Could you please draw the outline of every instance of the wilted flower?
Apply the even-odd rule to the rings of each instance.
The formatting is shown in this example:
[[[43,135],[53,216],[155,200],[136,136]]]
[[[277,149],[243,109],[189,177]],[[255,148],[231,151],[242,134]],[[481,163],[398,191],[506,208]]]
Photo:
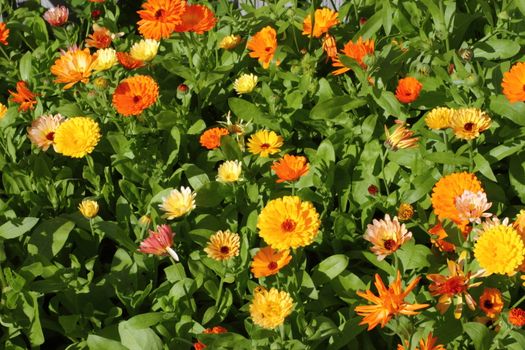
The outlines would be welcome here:
[[[238,159],[233,161],[226,161],[219,166],[218,171],[217,180],[221,182],[225,182],[230,183],[238,181],[242,171],[242,164]]]
[[[93,68],[96,71],[102,71],[107,70],[114,66],[117,62],[116,51],[110,47],[105,49],[100,49],[92,56],[94,57]]]
[[[487,197],[485,192],[481,191],[474,193],[468,190],[465,190],[462,195],[458,196],[455,200],[455,204],[459,214],[459,218],[464,221],[468,221],[473,222],[480,224],[482,217],[489,217],[493,215],[490,213],[484,213],[491,207],[492,203],[487,202]]]
[[[401,203],[398,209],[397,217],[398,217],[400,221],[405,221],[409,220],[413,217],[414,213],[414,210],[412,206],[408,203]]]
[[[386,139],[384,143],[386,147],[394,151],[401,149],[405,149],[414,148],[418,147],[419,138],[413,136],[414,132],[408,129],[404,126],[405,122],[398,120],[396,120],[397,127],[391,135],[386,125],[384,126],[385,130]]]
[[[269,291],[262,287],[257,287],[254,291],[254,296],[249,308],[251,317],[254,323],[259,326],[268,329],[273,329],[283,324],[286,317],[291,314],[293,307],[293,301],[290,295],[286,292],[271,288]]]
[[[143,240],[140,244],[138,251],[144,253],[148,254],[152,254],[162,256],[169,254],[174,260],[178,262],[179,258],[177,254],[173,248],[170,247],[173,245],[173,239],[175,235],[170,226],[166,225],[157,225],[157,231],[149,230],[149,237]]]
[[[12,98],[11,100],[16,103],[20,104],[18,111],[26,111],[34,109],[34,105],[38,102],[35,99],[37,95],[30,91],[27,85],[24,81],[19,81],[16,85],[16,92],[8,90]]]
[[[224,37],[219,44],[219,47],[223,49],[229,50],[233,50],[242,41],[241,36],[237,35],[229,35],[225,37]]]
[[[51,8],[44,13],[43,18],[52,26],[61,26],[67,22],[69,14],[69,10],[64,6],[59,6]]]
[[[322,46],[323,50],[327,55],[327,60],[325,61],[328,61],[328,59],[333,59],[337,58],[337,46],[335,40],[333,36],[328,34],[325,34],[322,41]]]
[[[153,39],[143,39],[131,46],[130,53],[131,57],[135,59],[140,61],[147,62],[152,60],[156,57],[160,43]]]
[[[256,75],[252,74],[242,74],[240,77],[235,80],[233,86],[235,90],[239,95],[246,94],[247,94],[253,91],[257,84],[258,78]]]
[[[165,212],[164,217],[169,220],[180,217],[188,213],[196,207],[195,202],[196,193],[191,190],[191,188],[182,186],[180,190],[174,189],[170,192],[168,196],[162,198],[162,204],[159,205],[159,208]]]
[[[28,137],[33,144],[45,151],[52,145],[54,145],[55,132],[58,127],[65,119],[59,114],[55,115],[44,115],[33,121],[31,127],[28,127],[27,131],[28,133]]]
[[[383,260],[388,255],[392,254],[401,247],[404,243],[412,238],[412,233],[406,229],[405,224],[400,224],[397,217],[394,217],[392,221],[388,213],[383,220],[373,219],[372,224],[368,224],[367,229],[363,237],[366,240],[373,244],[371,251],[377,255],[378,260]]]
[[[210,258],[221,261],[229,259],[239,255],[240,237],[237,233],[233,233],[228,230],[222,231],[219,230],[214,234],[210,238],[207,246],[204,250]]]
[[[97,202],[92,200],[86,199],[84,199],[79,205],[78,209],[85,218],[90,219],[96,216],[99,210],[99,206]]]
[[[431,243],[441,251],[446,252],[451,252],[455,251],[455,245],[445,240],[449,236],[443,228],[440,222],[437,224],[428,230],[429,235],[431,235]]]

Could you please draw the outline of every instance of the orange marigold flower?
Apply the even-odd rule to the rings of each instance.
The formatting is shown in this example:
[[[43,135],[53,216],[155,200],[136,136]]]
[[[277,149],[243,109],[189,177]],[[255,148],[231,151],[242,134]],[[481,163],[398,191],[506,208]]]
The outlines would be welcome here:
[[[140,16],[141,20],[138,21],[139,31],[146,39],[154,39],[158,41],[162,38],[169,38],[171,34],[175,31],[176,26],[182,22],[182,17],[186,6],[186,2],[182,0],[147,0],[142,6],[143,10],[136,11]]]
[[[277,47],[276,30],[269,26],[266,26],[258,32],[247,42],[247,47],[250,51],[249,56],[253,58],[258,58],[260,63],[263,65],[263,68],[267,69],[275,53]]]
[[[8,40],[10,30],[9,30],[4,22],[0,22],[0,43],[4,45],[8,45],[7,38]]]
[[[322,48],[323,50],[327,55],[326,63],[329,59],[333,59],[337,58],[337,46],[334,37],[328,34],[325,34],[325,35],[322,42]]]
[[[357,61],[360,66],[364,69],[368,68],[367,67],[363,60],[368,55],[373,55],[375,48],[375,43],[373,39],[369,39],[364,42],[361,36],[356,43],[350,40],[344,47],[341,52],[348,57],[352,58]],[[334,75],[338,75],[343,74],[350,70],[351,68],[346,67],[339,59],[338,57],[334,57],[332,65],[334,67],[341,67],[331,73]]]
[[[460,173],[453,173],[441,178],[436,184],[433,189],[431,200],[434,212],[440,220],[449,219],[455,223],[464,231],[469,222],[468,220],[462,220],[459,212],[456,206],[456,199],[460,196],[467,190],[474,193],[480,192],[484,192],[479,181],[474,174],[464,172]]]
[[[206,334],[219,334],[228,332],[229,331],[225,328],[221,326],[214,326],[216,327],[206,329],[201,333]],[[207,346],[203,343],[199,341],[198,342],[193,344],[194,348],[194,350],[201,350],[206,348]]]
[[[307,159],[303,156],[284,155],[284,157],[277,161],[272,164],[271,169],[275,172],[279,179],[275,182],[279,183],[287,181],[297,181],[301,177],[308,173],[309,169],[309,165]]]
[[[525,324],[525,310],[520,308],[514,308],[509,311],[509,315],[508,317],[509,323],[517,327],[523,327]]]
[[[113,95],[112,102],[118,113],[119,113],[125,116],[138,115],[157,101],[159,94],[159,90],[158,85],[154,79],[150,76],[141,75],[137,75],[123,80],[117,87]]]
[[[503,80],[501,84],[503,89],[503,93],[510,102],[515,103],[513,102],[525,101],[525,92],[524,88],[525,82],[525,62],[518,62],[509,71],[504,73]]]
[[[129,54],[124,52],[117,52],[116,55],[119,62],[123,67],[129,70],[131,70],[142,67],[144,66],[144,62],[140,60],[138,60],[134,58]]]
[[[66,83],[63,89],[69,89],[78,82],[87,83],[93,69],[94,59],[88,48],[82,50],[76,47],[72,47],[67,51],[62,51],[61,55],[55,62],[51,69],[51,73],[57,77],[54,81],[58,83]]]
[[[19,81],[16,85],[16,92],[9,90],[8,91],[12,97],[12,101],[16,103],[20,104],[18,111],[26,111],[34,109],[34,106],[37,102],[35,98],[37,95],[33,93],[28,89],[27,84],[23,81]]]
[[[219,147],[221,143],[221,137],[229,134],[228,130],[224,128],[213,128],[205,131],[200,137],[200,144],[204,147],[210,150]]]
[[[395,95],[398,100],[403,103],[410,103],[415,101],[419,96],[421,90],[423,86],[418,80],[412,77],[405,77],[407,78],[400,79],[396,88]]]
[[[317,9],[314,14],[314,26],[312,31],[312,17],[309,13],[304,19],[303,24],[303,30],[302,34],[310,37],[312,35],[317,38],[321,37],[322,34],[327,33],[330,28],[335,25],[339,23],[338,17],[338,13],[328,8],[324,8],[320,9]]]
[[[449,236],[443,228],[441,222],[438,222],[435,226],[429,229],[428,232],[431,236],[431,243],[435,246],[441,251],[446,252],[453,252],[455,249],[455,245],[445,240]]]
[[[212,10],[207,7],[203,5],[186,5],[186,9],[182,15],[182,22],[175,27],[175,32],[194,32],[198,34],[202,34],[212,29],[215,25],[217,21]]]
[[[446,349],[443,345],[439,344],[436,345],[438,339],[437,337],[433,337],[433,333],[431,332],[426,336],[428,337],[420,339],[419,343],[419,347],[416,347],[415,350],[446,350]],[[400,344],[398,344],[397,350],[407,350],[409,344],[407,340],[407,348]]]
[[[93,24],[93,33],[86,38],[85,42],[87,47],[93,47],[98,49],[102,49],[107,48],[110,46],[115,35],[110,32],[107,28],[99,26],[98,24]]]
[[[372,224],[368,224],[367,229],[363,237],[366,240],[373,244],[371,251],[376,255],[378,260],[383,260],[388,255],[392,254],[401,247],[404,243],[412,238],[412,233],[406,229],[405,224],[400,224],[397,217],[394,217],[392,221],[388,213],[383,220],[373,219]]]
[[[289,254],[289,250],[280,250],[282,251],[275,250],[269,246],[260,249],[254,257],[251,266],[251,271],[254,277],[258,278],[273,275],[278,273],[280,269],[287,265],[291,260],[292,258]]]
[[[375,286],[378,292],[377,296],[369,290],[362,292],[358,291],[357,295],[373,303],[375,305],[360,305],[355,308],[355,312],[360,316],[365,316],[359,325],[368,324],[368,330],[371,330],[380,324],[382,328],[388,323],[393,316],[400,315],[417,315],[419,310],[428,307],[430,304],[409,304],[404,300],[416,286],[421,277],[417,277],[411,281],[405,290],[402,290],[401,281],[401,273],[397,270],[397,278],[391,283],[387,289],[379,275],[375,274]]]
[[[384,126],[386,137],[384,144],[385,146],[393,151],[397,151],[399,149],[417,148],[418,144],[419,138],[415,137],[411,137],[414,135],[414,132],[405,127],[405,122],[400,120],[396,120],[397,127],[391,135],[389,130],[386,126]]]
[[[500,314],[503,308],[504,304],[502,297],[502,293],[498,289],[494,288],[485,288],[482,294],[479,299],[479,305],[482,311],[484,311],[489,318],[494,318]]]

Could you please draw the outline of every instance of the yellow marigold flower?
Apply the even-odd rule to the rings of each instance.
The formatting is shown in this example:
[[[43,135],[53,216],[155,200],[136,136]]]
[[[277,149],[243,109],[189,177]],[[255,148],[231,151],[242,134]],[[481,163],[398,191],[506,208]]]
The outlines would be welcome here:
[[[219,45],[220,48],[228,50],[231,50],[238,46],[242,39],[239,35],[228,35],[222,39]]]
[[[279,153],[280,148],[283,144],[283,138],[279,135],[278,135],[273,131],[264,130],[260,130],[253,134],[248,141],[248,150],[253,154],[258,154],[262,157],[267,157],[271,154]]]
[[[491,120],[488,114],[476,108],[461,108],[455,112],[453,117],[451,120],[451,126],[453,129],[456,137],[465,140],[471,140],[477,138],[480,134],[480,133],[490,128]]]
[[[241,76],[234,81],[233,86],[235,90],[239,95],[246,94],[247,94],[253,91],[256,86],[258,81],[258,77],[256,75],[252,74],[242,74]]]
[[[152,60],[156,57],[160,43],[153,39],[143,39],[133,45],[130,50],[130,54],[133,59],[146,62]]]
[[[4,104],[0,103],[0,120],[4,118],[6,114],[8,109],[7,108]]]
[[[65,119],[59,114],[53,115],[44,115],[33,121],[30,127],[27,128],[28,136],[29,140],[35,145],[45,151],[51,146],[54,145],[55,132],[58,127]]]
[[[64,155],[75,158],[81,158],[88,154],[90,154],[98,143],[101,137],[100,128],[97,122],[90,118],[86,117],[74,117],[65,121],[56,129],[54,137],[54,144],[55,151]]]
[[[409,220],[413,217],[414,213],[414,208],[408,203],[401,203],[398,209],[398,211],[397,216],[400,221],[405,221]]]
[[[105,49],[99,49],[94,55],[95,60],[93,64],[93,69],[96,71],[102,71],[107,70],[116,65],[118,61],[115,50],[111,48],[107,48]]]
[[[232,161],[226,161],[219,166],[217,180],[221,182],[233,182],[238,181],[242,171],[242,163],[237,160]]]
[[[525,248],[524,243],[517,231],[513,228],[502,224],[490,227],[488,230],[483,231],[475,245],[474,250],[474,254],[481,267],[485,269],[488,274],[502,274],[513,275],[523,261],[525,254]]]
[[[240,237],[237,233],[233,233],[228,230],[224,231],[219,230],[211,236],[207,246],[204,250],[210,258],[220,261],[229,259],[239,255]]]
[[[425,122],[428,128],[436,130],[445,129],[449,127],[452,119],[455,112],[453,109],[445,107],[439,107],[433,109],[425,115]]]
[[[293,307],[293,301],[291,297],[287,292],[278,290],[272,287],[269,291],[262,287],[259,287],[254,290],[254,294],[252,302],[250,305],[250,314],[254,324],[267,329],[273,329],[283,324],[286,317],[291,314]]]
[[[78,209],[85,218],[90,219],[96,216],[99,210],[99,206],[97,202],[92,200],[86,199],[84,199],[79,205]]]
[[[397,151],[399,149],[403,149],[414,148],[418,147],[419,138],[413,138],[414,132],[408,129],[404,126],[405,122],[398,120],[396,120],[397,127],[391,135],[389,130],[386,126],[384,126],[386,138],[385,143],[384,141],[385,146],[393,151]]]
[[[281,250],[285,249],[302,247],[311,244],[317,235],[320,225],[319,215],[311,202],[302,201],[298,196],[284,196],[284,197],[272,200],[264,207],[259,216],[257,224],[260,237],[264,239],[266,243],[275,249]]]
[[[162,202],[159,206],[160,209],[166,212],[163,217],[169,220],[180,217],[188,213],[196,207],[195,202],[196,193],[192,191],[190,187],[181,187],[180,191],[176,189],[172,190],[167,197],[162,197]]]

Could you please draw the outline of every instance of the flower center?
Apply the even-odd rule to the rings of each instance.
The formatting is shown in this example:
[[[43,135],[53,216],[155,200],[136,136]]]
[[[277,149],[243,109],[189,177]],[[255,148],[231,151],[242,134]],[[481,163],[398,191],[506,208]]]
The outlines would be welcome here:
[[[260,147],[261,149],[265,150],[269,148],[270,146],[271,145],[267,143],[263,143]]]
[[[228,254],[230,252],[230,248],[226,246],[222,246],[220,249],[220,252],[223,254]]]
[[[281,225],[281,229],[286,232],[291,232],[295,229],[297,224],[296,223],[294,220],[290,219],[287,219],[283,221]]]
[[[160,9],[156,11],[154,15],[155,18],[158,19],[162,17],[164,17],[165,13],[165,10],[164,9]]]
[[[492,309],[494,305],[490,300],[485,300],[483,305],[485,305],[483,306],[487,309]]]
[[[459,276],[455,276],[450,278],[444,283],[442,290],[443,288],[443,294],[457,294],[465,292],[467,290],[467,286],[465,284],[465,280],[463,277]]]
[[[277,269],[278,265],[276,262],[273,261],[268,264],[268,268],[269,270],[273,270]]]
[[[393,250],[396,246],[397,245],[395,241],[393,239],[389,239],[384,241],[384,248],[388,250]]]
[[[273,49],[270,47],[266,47],[265,50],[267,52],[269,52]]]
[[[468,124],[467,122],[464,126],[464,128],[466,131],[470,131],[469,132],[473,130],[474,126],[474,123],[470,122]]]
[[[133,98],[133,102],[136,103],[140,102],[141,98],[140,96],[134,96]]]
[[[55,132],[50,132],[45,136],[47,140],[52,141],[54,141],[54,138]]]

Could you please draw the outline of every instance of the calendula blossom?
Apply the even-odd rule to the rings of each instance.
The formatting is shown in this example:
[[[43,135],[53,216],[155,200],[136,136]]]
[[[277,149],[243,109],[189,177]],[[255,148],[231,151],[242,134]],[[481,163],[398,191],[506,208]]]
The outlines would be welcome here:
[[[111,48],[107,48],[105,49],[99,49],[93,56],[95,59],[93,63],[93,69],[96,71],[102,71],[107,70],[117,64],[117,59],[115,50]]]
[[[221,182],[231,183],[238,181],[242,171],[242,164],[238,159],[233,161],[226,161],[219,166],[218,171],[217,180]]]
[[[237,35],[229,35],[225,37],[224,37],[219,44],[219,47],[226,50],[232,50],[236,47],[238,46],[242,39],[241,36]]]
[[[158,225],[156,231],[149,230],[149,236],[141,242],[138,251],[144,253],[148,254],[152,254],[162,256],[169,254],[174,260],[178,262],[179,258],[176,252],[172,247],[173,243],[173,239],[175,235],[170,226],[166,225]]]
[[[133,45],[130,50],[130,54],[133,59],[145,62],[151,61],[156,57],[160,43],[160,42],[153,39],[143,39]]]
[[[165,212],[164,217],[169,220],[171,220],[182,216],[188,213],[196,207],[195,202],[196,193],[191,190],[191,188],[182,186],[180,190],[174,189],[170,192],[168,196],[162,198],[162,202],[158,207]]]
[[[252,74],[242,74],[240,77],[235,80],[233,86],[236,92],[240,95],[244,94],[248,94],[253,91],[257,84],[258,78],[256,75]]]
[[[385,131],[386,139],[384,143],[386,147],[393,151],[398,151],[396,150],[402,149],[417,148],[418,144],[419,138],[413,136],[414,132],[405,127],[405,122],[396,119],[395,123],[397,124],[396,128],[391,135],[390,132],[386,125],[384,127]]]
[[[254,323],[259,326],[268,329],[273,329],[284,323],[285,318],[290,315],[293,309],[293,301],[290,295],[286,292],[271,288],[269,291],[262,287],[258,287],[254,291],[253,299],[249,308],[251,317]]]
[[[97,202],[93,200],[85,199],[79,204],[79,205],[78,209],[85,218],[90,219],[96,216],[99,210],[99,206]]]

